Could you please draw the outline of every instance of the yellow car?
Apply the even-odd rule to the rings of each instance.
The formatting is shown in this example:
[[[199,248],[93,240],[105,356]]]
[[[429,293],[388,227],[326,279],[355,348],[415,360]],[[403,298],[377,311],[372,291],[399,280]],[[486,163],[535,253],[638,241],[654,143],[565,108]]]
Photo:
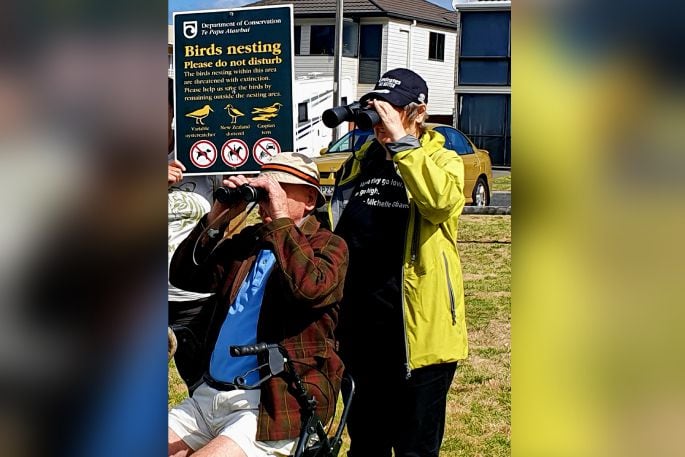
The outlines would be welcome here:
[[[427,123],[425,127],[440,132],[445,138],[445,147],[454,151],[461,156],[464,164],[465,174],[465,187],[464,191],[467,205],[486,206],[490,204],[492,173],[491,163],[488,151],[477,148],[469,138],[458,130],[443,124]],[[352,151],[358,151],[364,143],[374,138],[373,131],[365,131],[356,129],[349,132],[329,147],[321,150],[321,156],[313,158],[317,165],[321,176],[321,183],[324,194],[328,199],[332,194],[335,181],[335,174],[350,156]]]

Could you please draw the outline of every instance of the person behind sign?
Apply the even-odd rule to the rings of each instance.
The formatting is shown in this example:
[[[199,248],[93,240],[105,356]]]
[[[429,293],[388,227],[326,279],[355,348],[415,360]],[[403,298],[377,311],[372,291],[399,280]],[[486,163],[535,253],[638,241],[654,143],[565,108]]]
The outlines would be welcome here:
[[[299,153],[281,153],[264,165],[258,177],[231,176],[224,180],[225,186],[233,188],[248,184],[266,192],[268,196],[258,201],[262,223],[248,227],[231,237],[223,236],[229,221],[244,211],[246,204],[243,200],[230,204],[215,201],[210,212],[204,216],[172,257],[170,282],[181,288],[202,293],[216,292],[217,308],[210,326],[208,351],[202,359],[205,368],[204,381],[192,395],[169,413],[169,456],[229,456],[290,455],[300,430],[299,407],[282,379],[274,378],[263,384],[260,390],[241,390],[232,384],[235,378],[257,368],[256,357],[233,357],[229,355],[229,346],[261,342],[281,344],[292,356],[311,392],[318,400],[317,412],[325,423],[332,417],[344,368],[334,348],[334,334],[348,260],[347,245],[342,239],[320,225],[311,212],[326,200],[320,190],[318,169],[311,159]],[[254,370],[246,379],[250,385],[260,378]]]
[[[374,89],[360,99],[379,114],[380,122],[374,126],[375,138],[345,163],[338,177],[330,205],[333,231],[347,241],[350,251],[350,264],[345,286],[338,330],[341,357],[357,386],[348,421],[351,444],[348,456],[389,457],[393,448],[396,456],[438,456],[443,434],[447,393],[459,361],[468,355],[461,267],[457,247],[457,221],[464,205],[464,167],[459,155],[444,148],[445,139],[438,131],[424,129],[423,123],[427,115],[428,88],[422,77],[410,70],[401,68],[389,71],[381,77]]]
[[[214,176],[199,176],[183,177],[185,168],[181,162],[174,159],[174,135],[172,127],[173,113],[173,80],[169,77],[168,82],[168,201],[168,261],[170,266],[172,256],[181,241],[186,238],[202,216],[209,211],[213,192],[219,185],[219,178]],[[202,330],[213,307],[212,294],[192,292],[175,287],[169,281],[168,288],[168,299],[169,323],[179,342],[175,357],[176,366],[181,377],[191,392],[201,379],[202,369],[197,363],[196,351],[203,345]]]

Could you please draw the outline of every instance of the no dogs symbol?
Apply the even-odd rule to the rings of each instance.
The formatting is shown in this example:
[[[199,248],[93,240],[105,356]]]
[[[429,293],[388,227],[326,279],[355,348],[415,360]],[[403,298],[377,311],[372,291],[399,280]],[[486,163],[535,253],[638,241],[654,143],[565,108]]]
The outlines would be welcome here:
[[[217,161],[217,151],[216,147],[212,142],[205,140],[200,140],[193,144],[190,149],[190,159],[193,164],[194,165],[199,168],[209,168]]]
[[[281,152],[281,148],[278,142],[271,138],[266,137],[260,139],[255,142],[253,149],[253,155],[255,160],[261,165],[271,160],[275,156]]]
[[[231,167],[236,168],[243,165],[247,160],[249,156],[249,152],[247,144],[243,141],[239,139],[230,139],[223,144],[221,151],[221,156],[224,163]]]

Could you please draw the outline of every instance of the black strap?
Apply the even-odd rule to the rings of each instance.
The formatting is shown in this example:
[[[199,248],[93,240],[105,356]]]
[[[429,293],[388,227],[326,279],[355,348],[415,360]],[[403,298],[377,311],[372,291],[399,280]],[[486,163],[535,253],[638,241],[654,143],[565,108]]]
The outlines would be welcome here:
[[[205,373],[203,376],[204,381],[211,387],[217,390],[226,391],[239,390],[239,387],[234,384],[221,381],[214,379],[209,373]]]

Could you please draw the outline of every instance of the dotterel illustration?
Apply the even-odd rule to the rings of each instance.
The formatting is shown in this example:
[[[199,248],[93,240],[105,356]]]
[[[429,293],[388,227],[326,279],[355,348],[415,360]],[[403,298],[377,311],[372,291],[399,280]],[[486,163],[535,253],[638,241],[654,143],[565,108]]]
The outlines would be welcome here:
[[[235,124],[238,118],[245,115],[231,104],[227,104],[224,109],[225,109],[232,120],[230,123]]]

